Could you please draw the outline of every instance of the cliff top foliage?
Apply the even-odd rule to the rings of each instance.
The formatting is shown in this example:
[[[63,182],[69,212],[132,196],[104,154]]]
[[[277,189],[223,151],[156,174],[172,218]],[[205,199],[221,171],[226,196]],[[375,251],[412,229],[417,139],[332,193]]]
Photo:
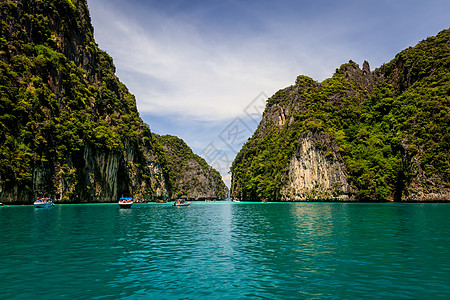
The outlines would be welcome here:
[[[434,37],[429,38],[401,52],[390,62],[371,72],[366,61],[362,70],[352,61],[338,68],[332,77],[319,83],[306,76],[299,76],[293,86],[280,90],[268,99],[263,118],[256,132],[242,148],[232,165],[232,196],[253,200],[264,198],[279,200],[281,187],[285,184],[288,163],[299,143],[299,138],[307,131],[325,132],[338,144],[338,159],[344,163],[357,198],[361,200],[373,200],[400,199],[405,187],[418,177],[424,185],[430,188],[450,185],[450,37],[450,30],[444,30]],[[331,150],[318,143],[317,147],[326,155]],[[278,116],[283,116],[287,122],[280,125]],[[416,165],[404,164],[403,160],[416,161]]]

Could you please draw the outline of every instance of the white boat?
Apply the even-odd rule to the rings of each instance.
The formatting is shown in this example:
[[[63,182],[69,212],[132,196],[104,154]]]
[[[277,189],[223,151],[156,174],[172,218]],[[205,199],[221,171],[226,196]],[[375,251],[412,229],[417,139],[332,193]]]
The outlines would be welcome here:
[[[118,203],[121,208],[131,208],[131,206],[133,203],[133,199],[130,197],[123,197],[121,198],[120,198]]]
[[[172,206],[188,206],[192,203],[190,202],[185,202],[185,200],[183,199],[179,199],[177,200],[176,200]]]
[[[50,198],[38,198],[34,203],[35,208],[46,208],[54,206],[54,203],[52,199]]]

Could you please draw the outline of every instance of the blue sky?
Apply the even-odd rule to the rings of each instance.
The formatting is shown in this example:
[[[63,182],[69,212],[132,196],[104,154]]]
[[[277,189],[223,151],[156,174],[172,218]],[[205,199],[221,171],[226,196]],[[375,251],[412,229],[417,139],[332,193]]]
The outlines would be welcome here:
[[[135,96],[141,117],[155,133],[176,135],[181,138],[198,154],[219,170],[229,185],[229,166],[240,146],[256,129],[266,98],[278,90],[293,84],[298,74],[307,75],[318,81],[330,77],[336,68],[351,59],[361,65],[367,59],[373,69],[390,60],[400,51],[450,26],[450,1],[446,0],[373,0],[258,1],[174,0],[157,1],[153,0],[88,0],[96,42],[113,57],[119,78]]]

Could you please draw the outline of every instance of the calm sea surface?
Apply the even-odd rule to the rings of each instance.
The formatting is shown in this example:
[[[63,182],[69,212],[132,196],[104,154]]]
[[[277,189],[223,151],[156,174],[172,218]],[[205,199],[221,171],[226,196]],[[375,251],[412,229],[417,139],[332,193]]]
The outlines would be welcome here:
[[[46,209],[36,209],[31,206],[0,206],[0,267],[0,299],[269,299],[352,299],[359,298],[382,299],[450,299],[450,204],[262,203],[242,203],[218,202],[213,203],[194,203],[188,207],[173,207],[168,204],[133,204],[132,209],[120,209],[117,204],[87,205],[59,205]]]

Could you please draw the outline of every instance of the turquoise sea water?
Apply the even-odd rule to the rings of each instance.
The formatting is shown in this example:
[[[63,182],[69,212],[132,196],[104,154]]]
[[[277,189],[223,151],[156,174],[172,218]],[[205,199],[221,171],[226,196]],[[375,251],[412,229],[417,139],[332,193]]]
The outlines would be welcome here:
[[[36,209],[31,206],[0,206],[0,267],[0,299],[353,299],[357,298],[384,299],[450,299],[450,204],[368,204],[346,203],[243,203],[217,202],[212,203],[194,203],[188,207],[173,207],[167,204],[134,204],[131,209],[120,209],[117,204],[87,205],[60,205],[47,209]]]

